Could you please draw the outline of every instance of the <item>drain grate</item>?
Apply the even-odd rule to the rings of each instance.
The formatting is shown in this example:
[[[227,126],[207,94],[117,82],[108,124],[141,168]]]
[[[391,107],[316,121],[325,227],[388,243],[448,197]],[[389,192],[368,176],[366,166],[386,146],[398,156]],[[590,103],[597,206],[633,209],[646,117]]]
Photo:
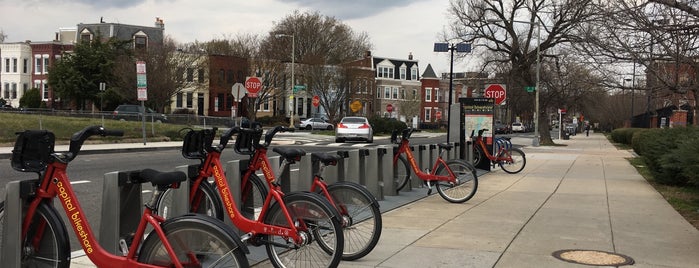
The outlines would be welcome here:
[[[634,264],[634,260],[627,256],[621,254],[596,250],[565,249],[553,252],[552,255],[556,258],[567,262],[586,265],[597,266],[617,266],[630,265]]]

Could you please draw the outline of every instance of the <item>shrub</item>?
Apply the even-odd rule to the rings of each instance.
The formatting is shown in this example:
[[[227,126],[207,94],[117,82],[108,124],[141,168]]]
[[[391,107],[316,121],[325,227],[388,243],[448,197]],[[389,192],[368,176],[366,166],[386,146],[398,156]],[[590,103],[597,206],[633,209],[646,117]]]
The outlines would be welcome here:
[[[655,179],[660,183],[670,185],[681,185],[691,182],[697,182],[699,174],[699,144],[699,128],[693,127],[676,127],[678,128],[657,129],[653,129],[637,133],[633,138],[633,145],[634,151],[643,157]]]
[[[256,118],[256,121],[260,123],[264,126],[276,126],[281,125],[285,126],[289,124],[289,123],[288,119],[284,116],[264,116]]]
[[[374,134],[392,134],[393,130],[397,130],[401,131],[407,127],[406,123],[405,123],[394,118],[375,117],[371,117],[369,120],[371,125],[373,129]]]
[[[648,129],[640,128],[617,128],[619,129],[614,129],[611,133],[611,137],[614,142],[630,145],[632,145],[632,140],[634,133],[647,130]]]

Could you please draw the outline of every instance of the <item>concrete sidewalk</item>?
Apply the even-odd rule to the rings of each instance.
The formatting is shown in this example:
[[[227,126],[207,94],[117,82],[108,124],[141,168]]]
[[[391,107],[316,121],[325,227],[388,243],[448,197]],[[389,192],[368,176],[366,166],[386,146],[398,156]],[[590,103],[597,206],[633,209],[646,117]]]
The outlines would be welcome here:
[[[699,232],[676,212],[635,170],[625,158],[632,157],[630,152],[616,149],[602,134],[592,134],[588,137],[582,135],[559,141],[567,146],[545,147],[524,147],[528,164],[520,174],[508,174],[498,169],[479,177],[479,188],[475,197],[464,204],[450,204],[436,194],[384,213],[382,238],[372,253],[358,261],[341,263],[340,267],[585,267],[555,258],[552,254],[560,250],[591,250],[622,254],[633,259],[635,267],[699,267]],[[85,256],[73,259],[73,267],[93,267]],[[602,260],[593,257],[587,263]],[[415,189],[420,192],[424,195],[424,189]]]

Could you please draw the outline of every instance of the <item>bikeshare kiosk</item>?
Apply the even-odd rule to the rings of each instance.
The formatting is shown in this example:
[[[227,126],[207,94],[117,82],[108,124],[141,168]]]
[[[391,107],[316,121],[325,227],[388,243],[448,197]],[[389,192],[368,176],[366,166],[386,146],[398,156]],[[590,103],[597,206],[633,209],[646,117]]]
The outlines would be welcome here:
[[[486,143],[487,149],[492,152],[493,146],[494,121],[493,119],[494,115],[495,99],[491,98],[459,98],[461,108],[460,125],[461,125],[460,140],[461,144],[470,144],[473,146],[461,146],[461,159],[467,159],[472,163],[474,153],[476,149],[471,138],[471,133],[473,132],[474,137],[478,134],[478,130],[483,129],[489,129],[489,131],[483,133],[483,138]],[[483,156],[480,157],[484,158],[478,164],[476,168],[489,171],[491,166],[491,162]]]

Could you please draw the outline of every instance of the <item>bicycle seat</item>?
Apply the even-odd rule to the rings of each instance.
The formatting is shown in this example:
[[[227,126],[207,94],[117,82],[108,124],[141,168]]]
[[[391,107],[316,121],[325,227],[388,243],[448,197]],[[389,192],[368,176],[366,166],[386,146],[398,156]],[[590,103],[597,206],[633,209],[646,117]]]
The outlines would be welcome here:
[[[181,171],[177,171],[163,172],[151,169],[142,169],[139,175],[145,181],[150,181],[153,186],[167,186],[176,183],[184,181],[187,179],[187,174]]]
[[[286,159],[291,162],[300,161],[301,156],[307,155],[305,154],[307,153],[303,150],[294,148],[284,148],[277,147],[273,148],[273,151],[277,153]]]
[[[315,162],[321,161],[320,162],[327,166],[334,165],[332,166],[336,165],[338,160],[343,158],[343,157],[339,155],[335,155],[321,152],[317,152],[315,153],[311,153],[312,161]]]
[[[439,144],[438,145],[439,148],[447,150],[447,151],[452,149],[455,146],[451,144],[441,143]]]

